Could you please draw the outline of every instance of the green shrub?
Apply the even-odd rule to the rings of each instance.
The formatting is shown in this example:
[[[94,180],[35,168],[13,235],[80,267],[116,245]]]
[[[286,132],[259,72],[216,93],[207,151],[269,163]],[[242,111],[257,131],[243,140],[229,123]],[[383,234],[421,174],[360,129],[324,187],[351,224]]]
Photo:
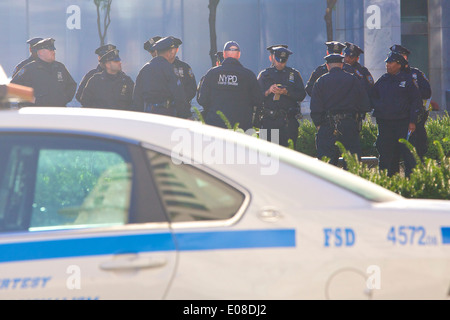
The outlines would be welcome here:
[[[404,177],[400,172],[389,178],[386,170],[379,171],[378,168],[370,168],[365,164],[358,161],[357,157],[346,150],[340,142],[336,142],[347,165],[348,171],[366,179],[407,198],[438,199],[450,200],[450,158],[446,156],[440,142],[436,140],[433,144],[436,148],[440,160],[425,158],[422,163],[419,158],[414,147],[404,139],[399,140],[406,144],[413,154],[417,161],[417,165],[413,170],[409,178]]]

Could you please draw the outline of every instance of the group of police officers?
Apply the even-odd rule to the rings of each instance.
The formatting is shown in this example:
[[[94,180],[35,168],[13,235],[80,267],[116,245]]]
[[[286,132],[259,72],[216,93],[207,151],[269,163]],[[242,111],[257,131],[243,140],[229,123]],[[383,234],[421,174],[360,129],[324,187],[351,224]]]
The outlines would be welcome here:
[[[217,63],[201,79],[198,86],[190,66],[176,56],[182,41],[172,36],[165,37],[155,36],[144,43],[144,49],[151,54],[151,59],[140,70],[135,82],[122,71],[119,51],[114,45],[108,44],[97,48],[98,66],[86,74],[78,86],[62,63],[55,60],[55,40],[51,38],[34,38],[27,41],[30,46],[30,56],[15,67],[11,82],[34,88],[36,105],[49,106],[65,106],[75,96],[83,107],[117,109],[154,113],[183,118],[192,118],[191,101],[195,96],[202,108],[206,124],[227,128],[221,112],[231,124],[246,130],[255,126],[261,129],[260,134],[266,133],[269,140],[287,146],[290,138],[295,145],[298,136],[299,120],[302,116],[300,104],[308,94],[311,98],[310,104],[311,118],[317,129],[316,140],[318,158],[328,157],[331,163],[337,165],[339,157],[336,141],[340,141],[347,150],[361,157],[360,134],[362,121],[366,113],[372,111],[378,125],[377,149],[379,153],[379,167],[392,175],[399,171],[399,159],[403,158],[407,177],[415,165],[415,160],[404,144],[398,143],[400,138],[408,139],[417,149],[419,156],[423,157],[427,150],[427,137],[424,125],[429,114],[422,101],[431,99],[431,90],[428,80],[420,70],[410,67],[408,63],[409,50],[400,45],[391,46],[386,61],[386,73],[375,82],[368,69],[358,63],[363,50],[355,44],[334,41],[326,42],[326,62],[314,69],[305,87],[299,71],[287,65],[288,58],[293,52],[284,44],[268,46],[270,66],[256,75],[240,63],[241,50],[237,41],[228,41],[221,52],[216,53]]]

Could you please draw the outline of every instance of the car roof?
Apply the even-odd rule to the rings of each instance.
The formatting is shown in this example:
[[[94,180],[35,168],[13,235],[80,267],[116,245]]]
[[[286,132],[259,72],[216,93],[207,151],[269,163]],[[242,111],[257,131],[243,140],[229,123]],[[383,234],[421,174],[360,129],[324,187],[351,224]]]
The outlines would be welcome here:
[[[171,151],[178,142],[173,135],[177,129],[186,130],[191,133],[213,137],[242,146],[247,149],[275,156],[288,165],[293,166],[359,194],[372,201],[382,202],[403,199],[402,197],[371,182],[317,159],[282,146],[253,137],[251,135],[203,124],[199,121],[195,121],[160,115],[138,112],[107,109],[72,107],[29,107],[13,110],[2,110],[0,116],[0,132],[11,131],[35,131],[75,132],[110,136],[149,144]]]

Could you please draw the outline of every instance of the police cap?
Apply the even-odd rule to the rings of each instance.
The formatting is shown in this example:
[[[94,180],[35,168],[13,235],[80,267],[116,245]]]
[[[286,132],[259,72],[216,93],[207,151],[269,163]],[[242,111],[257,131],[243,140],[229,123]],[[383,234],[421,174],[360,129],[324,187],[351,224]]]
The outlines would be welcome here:
[[[344,55],[337,53],[333,53],[324,57],[325,61],[326,59],[327,64],[336,63],[343,63],[344,57]]]
[[[345,47],[344,52],[344,53],[346,56],[350,56],[357,57],[364,52],[360,47],[354,44],[349,42],[345,42],[346,49]]]
[[[181,43],[181,40],[178,39],[171,36],[167,37],[162,38],[155,43],[152,48],[152,50],[161,51],[165,51],[174,48],[178,48]]]
[[[407,61],[403,56],[403,55],[397,52],[391,51],[388,55],[385,61],[386,62],[396,62],[403,66],[405,66],[409,63]]]
[[[409,56],[410,52],[410,50],[400,45],[394,44],[396,45],[391,46],[390,50],[394,52],[395,52],[399,53],[403,55]]]
[[[282,47],[277,47],[273,48],[273,53],[276,61],[283,63],[287,61],[289,57],[293,52],[286,48]]]
[[[341,54],[343,49],[346,47],[343,43],[336,41],[330,41],[325,43],[326,44],[328,53],[336,53]]]
[[[153,46],[153,45],[163,37],[159,36],[154,36],[144,43],[144,49],[149,52],[150,52],[154,51]]]
[[[238,43],[235,41],[227,41],[224,46],[223,51],[240,51],[240,47]],[[237,48],[232,48],[232,47],[236,47]]]
[[[108,44],[101,46],[95,50],[95,54],[101,57],[102,56],[107,52],[112,50],[117,48],[116,47],[116,46],[111,44]]]
[[[273,53],[273,49],[277,47],[283,47],[287,49],[288,47],[289,46],[284,44],[281,44],[277,45],[272,45],[267,47],[266,50],[268,50],[272,55]]]
[[[100,61],[101,63],[105,63],[109,61],[121,61],[121,60],[119,56],[119,50],[115,49],[114,49],[107,52],[102,56],[101,55]]]
[[[40,37],[34,37],[36,38],[32,38],[28,40],[27,41],[27,45],[28,43],[30,47],[34,46],[36,43],[44,39]]]
[[[42,40],[41,40],[34,44],[31,49],[34,51],[37,51],[42,49],[55,50],[56,50],[55,46],[54,45],[55,39],[51,38],[47,38]]]

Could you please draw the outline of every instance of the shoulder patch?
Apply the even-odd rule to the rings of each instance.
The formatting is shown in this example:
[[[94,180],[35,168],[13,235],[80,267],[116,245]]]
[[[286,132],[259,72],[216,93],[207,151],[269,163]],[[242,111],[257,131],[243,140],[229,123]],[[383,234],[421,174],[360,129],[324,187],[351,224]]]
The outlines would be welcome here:
[[[372,76],[370,75],[369,75],[366,77],[369,83],[373,85],[374,84],[374,80]]]

